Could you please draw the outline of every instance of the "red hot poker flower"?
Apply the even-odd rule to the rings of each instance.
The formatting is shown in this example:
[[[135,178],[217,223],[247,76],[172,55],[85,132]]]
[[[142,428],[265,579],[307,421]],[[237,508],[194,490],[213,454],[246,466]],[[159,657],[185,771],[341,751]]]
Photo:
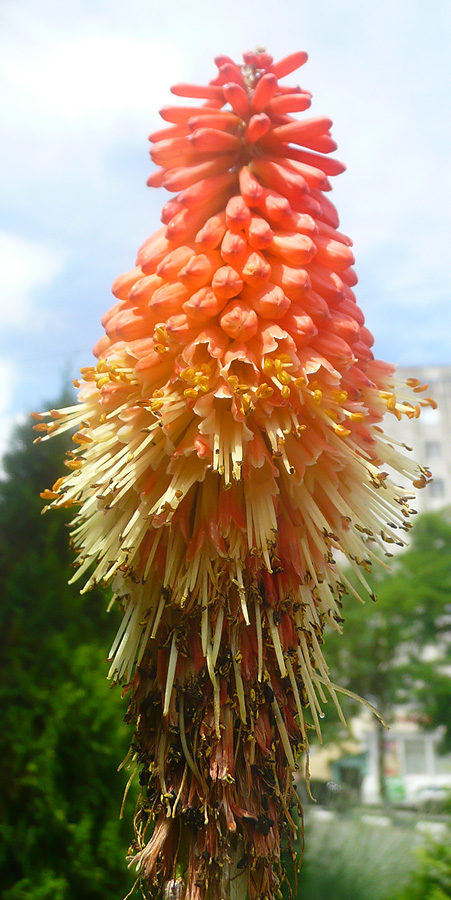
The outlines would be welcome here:
[[[162,210],[162,227],[141,246],[135,267],[112,286],[117,302],[103,319],[105,334],[94,350],[99,362],[82,370],[79,406],[38,416],[37,430],[48,434],[77,426],[68,475],[43,494],[51,507],[76,506],[72,540],[77,552],[77,578],[91,572],[83,591],[98,583],[111,584],[125,616],[110,652],[110,675],[130,692],[129,720],[135,724],[133,751],[142,787],[132,862],[151,887],[163,887],[167,899],[216,900],[230,895],[273,898],[280,884],[280,842],[294,837],[292,774],[302,753],[307,754],[307,723],[319,730],[326,690],[340,709],[322,650],[324,627],[341,630],[341,596],[348,582],[335,552],[343,553],[362,583],[379,547],[403,542],[398,535],[410,527],[408,497],[383,470],[388,465],[423,487],[430,474],[407,459],[385,435],[380,424],[384,415],[416,417],[431,401],[417,382],[398,383],[392,366],[373,359],[372,340],[355,299],[352,241],[338,231],[338,216],[327,195],[343,165],[328,155],[335,147],[327,117],[294,117],[310,108],[310,93],[279,82],[307,60],[300,52],[275,63],[266,52],[244,53],[244,66],[219,56],[217,77],[205,86],[178,84],[172,91],[192,104],[169,106],[160,111],[166,127],[151,136],[151,157],[158,167],[148,184],[165,187],[172,195]]]

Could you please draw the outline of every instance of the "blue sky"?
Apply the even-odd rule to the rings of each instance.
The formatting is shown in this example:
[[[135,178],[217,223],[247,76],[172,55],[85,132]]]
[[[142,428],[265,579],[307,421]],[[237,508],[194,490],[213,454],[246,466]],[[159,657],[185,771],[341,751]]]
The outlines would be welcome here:
[[[447,0],[381,0],[376,4],[361,0],[282,0],[172,1],[112,0],[3,0],[0,11],[0,103],[3,139],[0,145],[0,314],[0,454],[5,447],[12,422],[58,395],[64,376],[76,377],[79,367],[91,362],[91,348],[101,334],[100,317],[112,303],[110,286],[116,275],[133,266],[137,247],[158,225],[165,192],[146,189],[145,181],[152,168],[148,155],[147,135],[158,126],[158,108],[171,101],[170,85],[178,81],[208,81],[214,74],[213,57],[222,52],[238,58],[243,50],[263,45],[277,58],[298,49],[306,49],[311,59],[295,79],[314,93],[312,113],[332,116],[339,157],[349,169],[334,182],[333,200],[340,214],[342,229],[354,239],[359,278],[358,299],[376,339],[376,355],[403,364],[450,363],[450,282],[451,128],[449,112],[451,3]]]

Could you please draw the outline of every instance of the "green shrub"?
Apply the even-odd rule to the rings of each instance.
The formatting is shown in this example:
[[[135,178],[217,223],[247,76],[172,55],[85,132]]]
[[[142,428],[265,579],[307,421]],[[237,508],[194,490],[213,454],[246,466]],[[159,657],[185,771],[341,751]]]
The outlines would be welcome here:
[[[413,837],[410,831],[389,826],[383,827],[371,826],[360,821],[336,817],[326,822],[314,821],[306,827],[306,849],[304,861],[301,871],[298,897],[303,900],[325,900],[329,898],[336,900],[384,900],[388,897],[392,898],[396,891],[407,882],[414,865],[414,856],[412,850]]]
[[[114,616],[105,615],[106,598],[98,590],[80,596],[79,586],[68,586],[72,556],[68,548],[67,516],[49,513],[42,518],[39,491],[53,482],[59,473],[65,447],[53,441],[31,448],[34,433],[27,425],[18,431],[11,451],[5,458],[6,477],[0,484],[0,706],[3,715],[0,736],[0,893],[3,900],[101,900],[123,897],[133,882],[133,873],[127,871],[125,856],[132,834],[133,798],[123,821],[118,819],[127,772],[115,771],[127,751],[131,735],[122,721],[127,705],[120,700],[120,688],[112,690],[106,679],[105,657],[115,630]]]
[[[417,850],[417,866],[412,875],[410,882],[402,892],[394,898],[388,896],[386,900],[449,900],[451,896],[451,829],[448,829],[447,835],[439,839],[429,839],[426,845]]]

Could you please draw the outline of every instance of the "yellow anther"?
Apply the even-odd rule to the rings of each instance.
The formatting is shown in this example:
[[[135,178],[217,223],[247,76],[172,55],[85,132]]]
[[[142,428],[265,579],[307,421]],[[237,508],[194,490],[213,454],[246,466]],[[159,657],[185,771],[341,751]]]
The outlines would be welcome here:
[[[270,397],[274,393],[274,389],[264,382],[257,388],[256,395],[257,399],[265,399]]]
[[[168,336],[166,328],[164,325],[157,325],[154,330],[154,333],[156,337],[159,341],[164,342],[166,343],[168,339]]]
[[[193,388],[189,388],[183,391],[185,397],[191,399],[196,399],[198,395],[198,391]]]
[[[101,424],[101,425],[105,423],[107,418],[106,413],[102,413],[99,418],[99,424]]]
[[[392,394],[388,397],[387,402],[387,408],[391,411],[393,411],[396,407],[397,400],[396,399],[396,394]]]
[[[248,415],[253,409],[251,398],[248,394],[244,394],[242,397],[242,411],[244,415]]]
[[[160,353],[158,354],[163,354],[169,349],[161,343],[157,343],[154,347],[155,352]]]
[[[341,404],[345,402],[348,396],[347,391],[335,390],[332,393],[332,397],[333,401],[341,405]]]
[[[155,412],[161,409],[164,405],[164,401],[161,399],[152,399],[149,405],[152,412]]]
[[[152,396],[154,398],[160,398],[164,397],[164,391],[160,389],[157,389],[153,391]]]
[[[196,373],[193,380],[194,380],[195,385],[199,386],[201,387],[206,385],[208,388],[209,384],[209,380],[206,375],[200,373]]]
[[[336,435],[343,438],[351,434],[351,431],[347,429],[343,426],[341,425],[337,425],[334,430]]]
[[[81,445],[84,444],[89,444],[93,442],[93,439],[89,436],[81,432],[78,432],[74,434],[72,438],[73,442]]]
[[[269,373],[273,371],[274,365],[273,360],[268,357],[267,356],[264,360],[263,364],[263,368],[265,372]]]
[[[97,383],[97,387],[100,389],[103,385],[107,384],[110,380],[110,378],[109,374],[106,374],[96,379]]]
[[[352,421],[356,422],[361,423],[365,421],[365,415],[362,413],[351,413],[349,417]]]
[[[81,469],[83,464],[81,460],[77,459],[71,459],[73,460],[65,461],[64,463],[67,467],[73,470],[77,470]]]
[[[282,370],[277,373],[277,378],[280,383],[283,384],[287,385],[291,383],[291,379],[289,374],[286,371]]]
[[[194,377],[195,371],[192,367],[190,367],[183,369],[180,373],[180,377],[184,380],[190,380]]]
[[[320,405],[322,400],[322,392],[320,389],[316,389],[313,393],[313,400],[316,405]]]
[[[50,489],[45,489],[44,491],[40,493],[40,497],[43,499],[48,500],[56,499],[59,495],[54,491],[48,490]]]
[[[281,395],[284,399],[288,399],[290,396],[290,387],[286,385],[284,385],[281,390]]]
[[[298,377],[300,378],[295,379],[294,383],[296,387],[301,388],[305,387],[306,383],[307,383],[305,378],[303,377]]]
[[[229,376],[228,376],[227,380],[229,384],[232,388],[234,388],[239,384],[239,380],[238,376],[233,375]]]
[[[100,359],[97,364],[97,370],[99,373],[107,371],[107,361],[104,359]]]

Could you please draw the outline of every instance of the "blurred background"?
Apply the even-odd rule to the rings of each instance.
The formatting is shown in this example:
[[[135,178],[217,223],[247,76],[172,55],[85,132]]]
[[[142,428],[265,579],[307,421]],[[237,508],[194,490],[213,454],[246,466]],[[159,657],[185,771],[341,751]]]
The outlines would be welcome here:
[[[203,2],[119,0],[40,0],[3,0],[0,9],[0,104],[3,139],[0,146],[0,454],[3,458],[0,487],[0,688],[2,709],[0,795],[0,884],[5,900],[66,900],[122,897],[133,883],[122,862],[131,833],[133,791],[123,822],[117,817],[129,771],[115,773],[130,739],[118,690],[106,683],[104,660],[117,625],[100,594],[80,595],[66,584],[71,560],[63,516],[40,516],[39,491],[58,477],[65,448],[58,440],[32,448],[28,412],[61,405],[80,366],[91,363],[91,347],[101,335],[100,317],[112,303],[109,286],[119,273],[133,266],[137,248],[157,226],[165,193],[144,187],[151,168],[145,137],[158,126],[158,109],[171,101],[170,85],[179,81],[205,82],[215,75],[213,57],[222,52],[239,59],[241,51],[263,45],[277,58],[300,48],[309,51],[310,60],[297,76],[313,94],[312,113],[332,116],[338,153],[349,169],[334,182],[333,198],[341,217],[341,229],[353,237],[359,277],[357,295],[376,340],[376,356],[400,363],[402,373],[428,382],[440,408],[392,435],[413,446],[416,458],[433,469],[434,481],[416,505],[419,515],[409,549],[395,555],[391,574],[377,575],[378,607],[365,610],[351,598],[347,603],[345,637],[327,642],[335,681],[373,702],[392,726],[388,733],[346,696],[343,704],[351,729],[345,733],[331,709],[324,721],[325,749],[314,743],[311,758],[313,804],[305,795],[307,846],[299,893],[306,900],[334,896],[335,900],[441,899],[451,896],[451,860],[449,822],[451,775],[450,650],[451,572],[450,333],[450,117],[450,0],[380,2],[305,0]]]

